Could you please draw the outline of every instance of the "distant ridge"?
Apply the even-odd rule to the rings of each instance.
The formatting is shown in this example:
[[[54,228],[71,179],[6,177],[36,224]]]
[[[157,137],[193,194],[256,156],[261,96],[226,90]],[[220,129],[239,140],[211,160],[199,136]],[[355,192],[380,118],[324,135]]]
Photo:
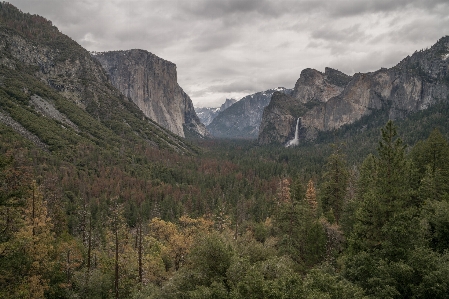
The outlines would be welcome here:
[[[288,94],[293,90],[280,87],[272,89],[246,96],[241,99],[225,110],[219,113],[217,116],[207,127],[212,136],[219,138],[234,138],[257,139],[260,124],[264,108],[269,104],[272,95],[276,92],[280,92]]]

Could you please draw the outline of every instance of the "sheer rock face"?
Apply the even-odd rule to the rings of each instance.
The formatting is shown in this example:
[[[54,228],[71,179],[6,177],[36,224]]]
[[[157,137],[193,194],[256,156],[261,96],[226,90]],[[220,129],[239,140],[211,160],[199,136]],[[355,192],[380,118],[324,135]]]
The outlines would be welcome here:
[[[297,119],[289,108],[297,106],[296,99],[291,96],[279,92],[275,92],[272,96],[269,104],[263,112],[262,119],[259,130],[260,132],[258,140],[259,144],[280,143],[285,143],[293,137]],[[292,127],[293,129],[293,136],[292,133]]]
[[[144,50],[129,50],[127,51],[115,51],[99,53],[94,53],[93,56],[98,60],[109,75],[112,84],[126,96],[132,99],[135,104],[142,110],[144,114],[165,128],[181,137],[195,135],[203,137],[207,134],[205,127],[200,121],[195,112],[191,99],[182,89],[177,82],[177,78],[176,65]]]
[[[351,77],[337,70],[326,68],[324,74],[316,70],[308,68],[302,71],[299,79],[297,81],[292,96],[297,99],[302,103],[306,103],[314,101],[321,102],[327,102],[329,99],[338,95],[343,91],[345,87],[350,81]]]
[[[410,113],[426,109],[431,105],[439,101],[447,101],[449,94],[449,36],[445,36],[429,49],[415,53],[404,59],[397,65],[389,69],[383,68],[375,72],[365,73],[358,73],[350,77],[334,70],[329,69],[323,74],[317,71],[308,69],[303,71],[293,93],[293,99],[285,100],[284,106],[290,107],[282,112],[278,111],[276,105],[270,105],[265,109],[263,118],[264,128],[271,128],[271,130],[266,130],[261,127],[259,138],[259,143],[263,144],[274,143],[283,143],[289,140],[282,136],[291,136],[294,132],[294,124],[289,127],[278,123],[284,119],[301,117],[300,139],[314,139],[318,131],[326,131],[337,129],[346,124],[350,124],[358,120],[363,116],[383,110],[388,112],[390,119],[404,118]],[[294,107],[301,108],[305,104],[307,111],[302,114],[295,111]],[[276,118],[270,115],[286,113],[288,115],[280,115]]]

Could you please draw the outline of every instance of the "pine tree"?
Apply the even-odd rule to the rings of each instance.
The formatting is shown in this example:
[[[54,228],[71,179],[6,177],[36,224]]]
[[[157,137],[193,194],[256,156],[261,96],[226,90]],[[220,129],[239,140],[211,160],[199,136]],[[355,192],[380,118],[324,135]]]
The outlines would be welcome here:
[[[120,277],[121,279],[120,270],[120,264],[119,255],[121,247],[123,247],[123,240],[126,234],[125,220],[123,216],[123,205],[118,202],[118,197],[116,197],[111,201],[110,214],[108,221],[110,228],[110,241],[114,251],[114,298],[119,299],[120,283]]]
[[[428,139],[415,145],[411,152],[411,156],[416,170],[417,176],[415,180],[418,191],[418,196],[421,204],[427,199],[438,200],[449,197],[449,145],[447,141],[438,130],[433,130]]]
[[[406,169],[405,150],[405,146],[401,138],[398,138],[396,128],[392,121],[389,121],[381,131],[382,133],[382,138],[378,145],[377,174],[377,182],[376,186],[379,199],[384,210],[384,221],[388,221],[394,212],[398,211],[407,207],[409,198],[409,191],[408,170]]]
[[[305,196],[305,200],[309,206],[311,211],[312,215],[316,216],[318,205],[315,187],[314,186],[313,181],[314,180],[310,179],[307,185],[307,188]]]
[[[421,277],[413,275],[419,266],[410,257],[410,253],[424,245],[424,236],[418,216],[418,209],[413,199],[410,164],[407,160],[401,139],[397,137],[396,128],[390,120],[382,130],[382,135],[378,149],[378,156],[369,156],[362,166],[357,197],[360,201],[356,214],[353,229],[349,239],[349,249],[345,258],[345,268],[344,272],[347,278],[365,288],[367,294],[373,297],[409,298],[413,297],[413,291],[420,282]]]
[[[328,159],[326,166],[326,171],[324,175],[324,183],[323,183],[321,199],[324,214],[332,214],[337,224],[339,223],[342,215],[345,198],[346,196],[349,174],[345,161],[338,147],[333,154]]]
[[[411,201],[408,172],[404,149],[405,149],[401,139],[397,137],[396,128],[391,120],[381,129],[382,137],[379,144],[377,157],[368,157],[363,165],[361,175],[361,179],[366,185],[359,189],[359,196],[361,201],[359,210],[356,213],[356,221],[353,235],[350,242],[352,249],[357,251],[364,250],[387,250],[396,251],[400,248],[405,248],[412,245],[410,238],[404,230],[402,232],[407,240],[400,240],[401,244],[397,244],[399,231],[393,232],[396,228],[400,230],[406,229],[403,221],[411,221],[412,215],[404,215],[409,212],[413,214],[409,209]]]
[[[283,253],[288,254],[297,264],[298,271],[304,271],[324,259],[326,238],[325,232],[323,227],[316,217],[318,203],[317,205],[316,193],[312,179],[308,184],[306,195],[304,199],[298,201],[286,200],[280,202],[275,217],[274,225],[279,237],[279,250]]]

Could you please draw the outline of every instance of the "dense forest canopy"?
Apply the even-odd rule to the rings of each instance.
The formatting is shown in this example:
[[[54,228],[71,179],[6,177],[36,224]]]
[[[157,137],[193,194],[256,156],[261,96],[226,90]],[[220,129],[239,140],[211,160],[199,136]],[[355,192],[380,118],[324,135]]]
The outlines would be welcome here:
[[[296,155],[316,151],[316,147],[289,149],[260,148],[249,142],[237,141],[201,141],[204,153],[199,156],[183,156],[167,151],[139,151],[115,160],[95,147],[81,146],[75,163],[69,163],[59,157],[31,148],[7,128],[2,126],[0,228],[0,272],[0,298],[398,298],[447,298],[449,285],[449,146],[446,138],[437,130],[410,148],[405,146],[393,122],[389,121],[382,129],[376,150],[358,163],[349,163],[344,145],[336,144],[302,161]]]

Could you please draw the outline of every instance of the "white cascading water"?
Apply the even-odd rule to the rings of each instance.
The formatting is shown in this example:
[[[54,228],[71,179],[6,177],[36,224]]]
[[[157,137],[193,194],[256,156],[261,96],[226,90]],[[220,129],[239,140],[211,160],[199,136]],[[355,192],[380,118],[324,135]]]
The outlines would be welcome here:
[[[288,143],[284,146],[286,147],[295,146],[299,145],[299,120],[300,120],[298,117],[297,121],[295,133],[295,138],[287,142]]]

